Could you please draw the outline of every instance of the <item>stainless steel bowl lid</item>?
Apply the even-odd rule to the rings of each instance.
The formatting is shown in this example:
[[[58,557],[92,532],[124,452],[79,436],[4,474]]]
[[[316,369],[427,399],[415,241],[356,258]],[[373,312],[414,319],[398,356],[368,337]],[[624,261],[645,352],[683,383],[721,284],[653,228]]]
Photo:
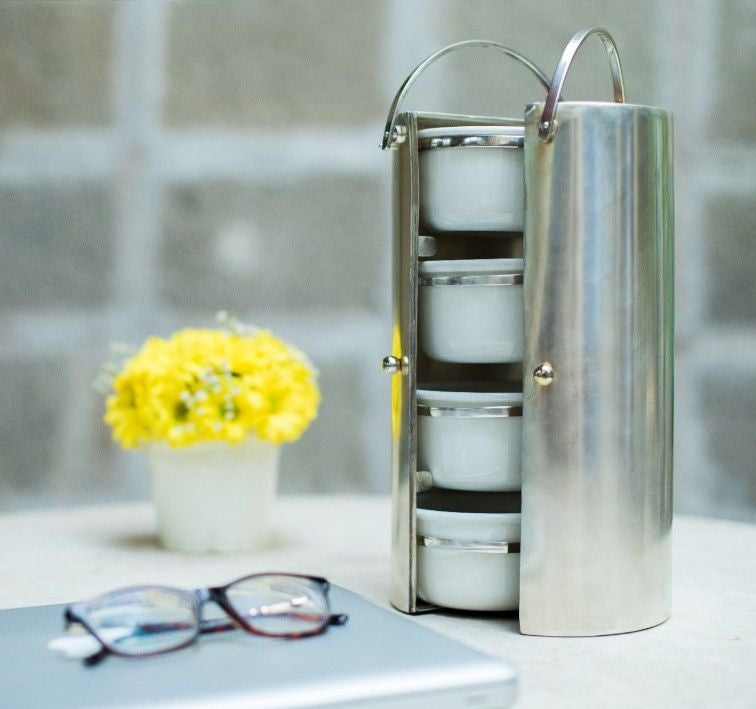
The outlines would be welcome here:
[[[519,554],[521,550],[520,542],[460,540],[418,535],[417,540],[418,545],[429,549],[448,550],[459,552],[469,551],[478,553],[513,554]]]
[[[508,418],[521,417],[524,413],[521,405],[484,406],[474,407],[444,406],[436,406],[418,405],[417,410],[417,414],[421,416],[428,416],[436,418]]]
[[[523,281],[524,259],[513,258],[511,259],[471,259],[449,260],[433,260],[423,261],[419,267],[419,285],[424,286],[457,285],[521,285]]]
[[[418,147],[420,151],[441,148],[475,147],[520,148],[524,147],[524,126],[512,125],[505,126],[457,126],[423,129],[418,132]]]
[[[445,275],[431,276],[420,276],[419,283],[422,286],[461,285],[519,285],[523,284],[523,273],[507,273],[505,274]]]

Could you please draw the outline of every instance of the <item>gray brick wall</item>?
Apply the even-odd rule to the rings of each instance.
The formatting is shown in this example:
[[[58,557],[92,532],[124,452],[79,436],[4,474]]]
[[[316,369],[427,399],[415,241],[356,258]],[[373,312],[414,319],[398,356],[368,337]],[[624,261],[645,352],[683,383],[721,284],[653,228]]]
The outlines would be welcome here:
[[[381,82],[382,39],[388,5],[384,2],[353,2],[342,0],[264,0],[256,2],[186,3],[175,6],[171,14],[165,111],[168,124],[182,126],[211,124],[246,128],[252,125],[276,128],[309,125],[370,124],[384,108],[381,92],[374,90]]]
[[[676,504],[680,511],[756,520],[756,248],[753,243],[756,190],[756,124],[749,90],[756,75],[756,12],[750,0],[691,0],[681,13],[678,0],[560,2],[556,0],[255,0],[247,2],[7,2],[0,5],[0,435],[0,509],[148,496],[145,456],[118,450],[101,421],[102,402],[89,385],[110,340],[139,342],[149,334],[209,323],[219,307],[274,330],[309,353],[322,375],[322,415],[299,442],[283,449],[281,491],[387,491],[389,487],[388,381],[376,369],[390,344],[389,289],[390,160],[376,148],[388,104],[403,78],[422,58],[449,42],[478,37],[498,40],[523,52],[550,73],[565,42],[581,26],[601,24],[614,33],[623,61],[629,100],[673,109],[676,124],[677,254]],[[408,108],[518,115],[526,102],[542,95],[525,69],[491,52],[445,58],[408,96]],[[592,40],[582,50],[564,91],[568,97],[604,100],[611,94],[602,44]]]
[[[112,108],[109,99],[109,87],[112,62],[112,7],[106,3],[32,3],[10,2],[3,5],[0,29],[0,124],[4,126],[59,128],[63,126],[80,127],[105,126],[112,118]]]
[[[383,191],[380,178],[357,175],[322,176],[300,178],[284,184],[264,185],[227,182],[179,186],[169,192],[165,200],[161,292],[168,304],[179,310],[247,309],[250,303],[265,303],[266,309],[296,312],[306,308],[338,310],[347,306],[376,312],[385,307],[385,279],[388,257],[384,241],[389,224],[381,198]]]
[[[96,184],[59,182],[0,186],[0,248],[5,264],[0,282],[0,302],[4,308],[48,308],[52,305],[74,309],[85,307],[106,307],[110,289],[108,269],[113,257],[113,219],[110,192],[107,188]]]

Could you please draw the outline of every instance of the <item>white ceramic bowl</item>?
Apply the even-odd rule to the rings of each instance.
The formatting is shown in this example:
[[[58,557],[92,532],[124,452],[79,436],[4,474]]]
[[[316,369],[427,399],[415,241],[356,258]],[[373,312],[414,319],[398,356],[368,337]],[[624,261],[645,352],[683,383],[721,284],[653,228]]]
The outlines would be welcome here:
[[[523,397],[521,393],[502,393],[463,391],[448,391],[419,389],[417,393],[418,415],[418,469],[430,471],[434,486],[451,489],[478,491],[519,491],[522,484],[521,463],[522,409]]]
[[[434,605],[461,610],[490,611],[516,610],[519,605],[519,547],[521,528],[519,513],[500,513],[458,512],[417,508],[418,547],[417,552],[417,582],[418,596],[423,600]],[[505,545],[517,544],[515,552]]]
[[[420,210],[422,222],[432,230],[447,231],[491,231],[522,232],[524,222],[523,127],[519,126],[464,126],[424,129],[418,132],[420,180]]]
[[[524,264],[522,259],[467,259],[455,260],[423,261],[419,266],[420,282],[419,294],[421,346],[426,354],[435,360],[464,363],[510,363],[523,361],[523,293],[522,276]]]

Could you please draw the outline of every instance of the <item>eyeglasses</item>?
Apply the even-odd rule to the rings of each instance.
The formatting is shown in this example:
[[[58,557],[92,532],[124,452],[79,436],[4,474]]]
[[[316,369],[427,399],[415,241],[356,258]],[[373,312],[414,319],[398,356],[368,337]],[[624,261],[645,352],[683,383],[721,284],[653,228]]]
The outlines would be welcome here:
[[[238,627],[251,633],[269,637],[294,639],[323,633],[331,625],[343,625],[349,617],[345,614],[332,614],[328,598],[329,582],[324,578],[284,573],[265,573],[242,577],[223,586],[190,590],[159,586],[141,586],[119,589],[86,601],[68,606],[64,613],[67,631],[76,626],[82,627],[100,643],[101,650],[83,659],[86,665],[96,665],[109,654],[127,657],[145,657],[178,649],[193,643],[200,634],[230,630]],[[229,618],[202,619],[202,606],[208,602],[215,602]]]

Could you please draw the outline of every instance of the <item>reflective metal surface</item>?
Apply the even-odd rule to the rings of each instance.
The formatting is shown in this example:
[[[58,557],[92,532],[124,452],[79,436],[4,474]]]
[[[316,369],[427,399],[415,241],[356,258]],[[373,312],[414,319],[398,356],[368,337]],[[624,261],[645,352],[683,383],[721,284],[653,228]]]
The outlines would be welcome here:
[[[520,542],[485,542],[466,540],[458,540],[446,539],[428,536],[418,536],[417,543],[421,546],[428,548],[445,549],[449,549],[457,551],[473,551],[477,552],[502,554],[511,553],[520,554]]]
[[[517,417],[522,416],[522,406],[516,405],[483,406],[477,407],[430,406],[423,405],[418,405],[417,410],[417,414],[422,416],[439,417],[466,418],[500,418]]]
[[[551,384],[555,377],[555,373],[553,367],[550,362],[543,362],[537,366],[533,372],[533,378],[536,383],[541,386],[547,386]]]
[[[550,143],[539,138],[544,104],[535,104],[526,110],[525,170],[526,190],[525,248],[525,371],[537,374],[524,380],[522,527],[520,626],[523,633],[546,635],[598,635],[638,630],[663,622],[670,613],[670,536],[672,513],[673,283],[672,132],[670,115],[661,109],[617,103],[559,102],[557,130]],[[537,382],[547,361],[557,374]]]
[[[426,258],[433,257],[437,251],[437,243],[435,237],[424,235],[419,235],[419,241],[418,254],[420,258]]]
[[[392,375],[392,532],[391,603],[400,610],[411,613],[417,611],[416,578],[416,492],[417,442],[416,401],[418,296],[419,190],[417,135],[417,118],[415,114],[404,113],[396,118],[406,139],[393,147],[393,248],[392,271],[393,290],[392,307],[393,330],[391,355],[403,363],[400,371]]]
[[[523,276],[522,272],[511,272],[513,273],[490,274],[467,274],[421,275],[418,283],[422,286],[448,286],[465,285],[486,286],[509,285],[519,285],[523,283]]]
[[[416,490],[418,493],[430,490],[433,486],[433,479],[430,471],[418,470],[416,473]]]
[[[462,135],[421,137],[419,141],[419,149],[422,151],[443,148],[476,147],[517,148],[522,148],[524,141],[524,132],[520,130],[518,135],[501,135],[503,134],[466,136]]]
[[[390,355],[383,358],[381,365],[383,372],[389,374],[395,374],[401,371],[403,366],[402,360],[398,357]]]
[[[566,76],[577,51],[588,38],[595,34],[602,40],[609,59],[615,102],[622,104],[625,100],[623,76],[618,51],[613,39],[606,29],[595,27],[583,30],[575,34],[565,48],[558,64],[547,95],[539,123],[539,135],[542,140],[549,141],[553,138],[558,128],[556,116],[559,101]]]

